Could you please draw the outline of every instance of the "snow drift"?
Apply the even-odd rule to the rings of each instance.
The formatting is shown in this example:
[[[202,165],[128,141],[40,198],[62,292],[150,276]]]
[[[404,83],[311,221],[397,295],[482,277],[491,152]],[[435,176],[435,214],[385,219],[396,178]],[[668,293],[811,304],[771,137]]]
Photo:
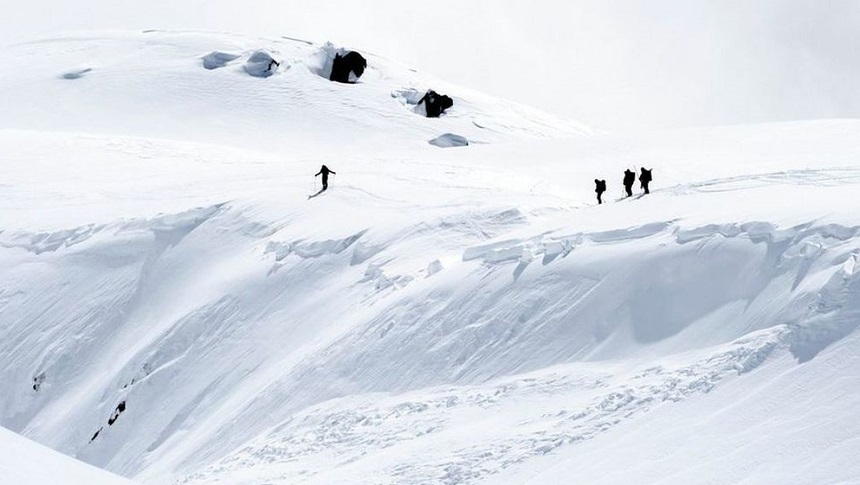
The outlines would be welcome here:
[[[459,147],[468,146],[470,142],[463,136],[450,133],[446,133],[430,140],[429,141],[430,144],[442,148]]]

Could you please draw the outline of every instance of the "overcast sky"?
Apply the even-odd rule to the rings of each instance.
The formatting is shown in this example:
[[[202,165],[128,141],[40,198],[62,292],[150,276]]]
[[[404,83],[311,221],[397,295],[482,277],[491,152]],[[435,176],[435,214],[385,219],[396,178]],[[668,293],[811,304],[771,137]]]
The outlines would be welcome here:
[[[530,0],[324,0],[4,0],[0,20],[0,39],[4,44],[69,30],[108,29],[188,28],[301,37],[316,41],[328,40],[388,57],[456,83],[529,104],[610,131],[634,129],[860,116],[860,0]]]

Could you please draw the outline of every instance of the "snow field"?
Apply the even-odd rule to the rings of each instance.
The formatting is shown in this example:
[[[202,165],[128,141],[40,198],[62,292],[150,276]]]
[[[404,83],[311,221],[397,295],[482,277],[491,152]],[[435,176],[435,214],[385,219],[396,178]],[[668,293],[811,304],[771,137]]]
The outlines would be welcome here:
[[[852,203],[860,181],[860,122],[845,120],[588,137],[575,124],[444,84],[367,53],[370,69],[354,87],[330,83],[311,69],[333,46],[187,32],[85,35],[15,46],[0,55],[19,68],[0,76],[0,90],[15,109],[0,113],[0,291],[0,383],[13,391],[0,395],[0,425],[81,460],[145,483],[420,483],[424,484],[561,483],[573,476],[587,483],[809,483],[857,481],[856,361],[860,315],[860,219]],[[607,178],[613,199],[624,167],[655,167],[652,195],[595,206],[592,179]],[[410,112],[396,94],[438,86],[456,98],[450,115],[431,121]],[[244,66],[260,48],[285,61],[270,77],[249,77]],[[448,132],[482,143],[444,151],[426,142]],[[312,176],[323,162],[336,171],[330,190],[308,201],[319,186]],[[92,69],[71,80],[62,75]]]

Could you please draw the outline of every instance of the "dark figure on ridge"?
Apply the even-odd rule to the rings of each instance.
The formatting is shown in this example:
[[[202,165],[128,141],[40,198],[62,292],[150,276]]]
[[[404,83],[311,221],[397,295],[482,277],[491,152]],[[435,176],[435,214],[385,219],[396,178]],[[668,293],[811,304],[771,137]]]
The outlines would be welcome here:
[[[623,184],[626,192],[626,196],[629,197],[633,195],[632,191],[633,185],[635,181],[635,173],[627,168],[624,173]]]
[[[363,74],[367,66],[367,61],[362,55],[354,51],[350,51],[344,55],[336,54],[332,64],[332,70],[330,76],[330,81],[345,83],[355,83],[349,79],[351,73],[355,75],[356,79],[360,78]]]
[[[322,175],[322,191],[327,190],[328,186],[328,176],[330,173],[335,174],[337,173],[329,169],[326,165],[322,165],[320,171],[314,177]]]
[[[595,191],[597,194],[597,199],[599,204],[602,204],[602,195],[606,190],[606,181],[604,180],[595,179],[596,188]]]
[[[652,180],[652,175],[651,173],[652,169],[647,170],[643,167],[640,174],[639,179],[641,186],[644,191],[644,194],[649,194],[649,184]]]
[[[271,72],[272,71],[272,67],[275,66],[279,67],[280,65],[281,64],[273,59],[272,59],[269,64],[267,70],[267,71]]]
[[[442,95],[432,90],[428,90],[422,98],[418,101],[417,105],[424,103],[427,118],[437,118],[447,109],[453,106],[453,99],[446,95]]]

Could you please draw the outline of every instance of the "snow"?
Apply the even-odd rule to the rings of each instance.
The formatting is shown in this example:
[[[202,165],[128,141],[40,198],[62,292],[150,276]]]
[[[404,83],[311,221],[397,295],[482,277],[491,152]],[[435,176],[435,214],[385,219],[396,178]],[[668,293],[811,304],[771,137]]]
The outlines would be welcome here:
[[[317,75],[323,61],[332,57],[337,49],[327,43],[313,44],[287,38],[269,39],[196,32],[149,31],[137,33],[82,33],[18,44],[0,51],[0,99],[4,108],[0,114],[0,127],[44,131],[70,131],[102,135],[125,135],[221,145],[264,151],[294,160],[372,152],[384,157],[390,145],[406,145],[412,149],[445,132],[457,133],[468,138],[492,141],[544,138],[590,132],[586,127],[522,106],[445,83],[368,52],[361,52],[368,59],[368,68],[357,85],[339,85]],[[417,86],[433,85],[455,96],[463,114],[438,120],[419,119],[390,98],[392,91]],[[265,80],[252,85],[245,70],[257,50],[267,52],[285,65]],[[216,51],[242,56],[220,69],[206,69],[200,59]],[[92,68],[92,72],[68,84],[59,84],[56,77],[82,66]],[[474,124],[475,119],[494,119],[499,125],[484,130]]]
[[[0,447],[4,451],[0,456],[0,477],[3,483],[18,485],[40,485],[61,483],[65,485],[132,485],[132,482],[89,465],[85,464],[63,455],[47,447],[38,444],[0,427]]]
[[[243,67],[246,73],[254,77],[267,78],[274,74],[279,66],[273,63],[279,62],[274,59],[270,53],[263,51],[257,51],[249,56]]]
[[[310,59],[308,63],[308,67],[310,71],[319,76],[325,80],[329,80],[332,73],[334,59],[338,55],[343,56],[351,51],[343,47],[337,47],[330,42],[327,42],[319,47]]]
[[[465,137],[458,135],[450,133],[446,133],[429,141],[430,144],[441,148],[457,147],[468,146],[469,142]]]
[[[212,32],[84,33],[14,46],[0,52],[0,103],[0,153],[0,384],[0,425],[53,449],[144,484],[377,483],[426,484],[605,483],[858,483],[860,376],[855,370],[860,349],[860,217],[853,202],[860,184],[860,121],[840,119],[606,136],[534,110],[439,81],[367,52],[368,69],[357,85],[332,84],[317,71],[334,46],[290,39],[256,39]],[[413,94],[436,88],[456,98],[455,106],[439,119],[426,119],[408,110]],[[621,199],[623,169],[654,168],[652,195]],[[264,50],[284,63],[265,80],[249,76],[245,68]],[[443,151],[427,142],[448,133],[477,143]],[[595,177],[608,180],[607,203],[597,207],[592,185]],[[313,175],[323,163],[336,172],[324,193]],[[0,482],[9,481],[17,469],[3,467]],[[73,80],[64,75],[92,68]]]
[[[241,55],[228,53],[218,51],[214,51],[202,57],[204,68],[211,70],[224,67],[233,61],[241,57]]]

